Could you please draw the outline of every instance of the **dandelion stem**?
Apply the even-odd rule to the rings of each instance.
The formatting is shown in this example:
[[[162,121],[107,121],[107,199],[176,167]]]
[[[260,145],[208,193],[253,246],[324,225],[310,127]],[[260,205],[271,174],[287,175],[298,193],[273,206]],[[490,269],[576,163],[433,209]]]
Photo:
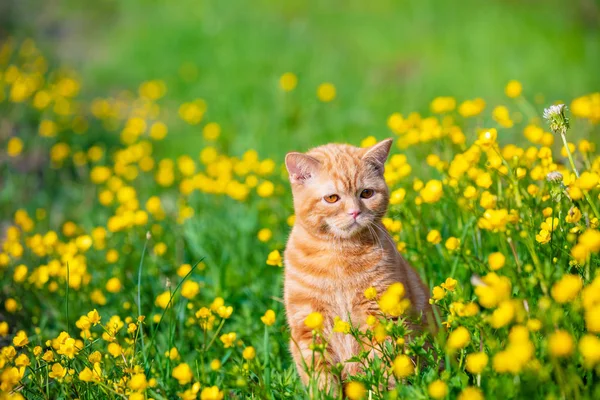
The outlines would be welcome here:
[[[65,301],[66,305],[66,320],[67,332],[70,336],[69,309],[69,292],[70,272],[69,264],[67,261],[66,265],[67,269],[66,290],[66,297]]]
[[[137,299],[138,317],[141,317],[142,313],[141,306],[141,286],[142,268],[145,254],[147,247],[148,242],[150,238],[150,235],[146,235],[146,239],[144,244],[138,269],[137,292]],[[144,350],[144,341],[143,326],[140,322],[139,326],[140,332],[141,346]],[[147,355],[145,351],[142,351],[145,364],[147,360]]]
[[[268,327],[269,326],[265,325],[264,330],[264,368],[265,384],[266,394],[267,398],[270,398],[270,369],[269,346],[269,336]]]
[[[577,178],[581,177],[575,165],[574,160],[566,139],[565,130],[561,130],[560,135],[563,142],[571,167]],[[586,199],[596,218],[600,219],[600,214],[597,209],[594,203],[587,192],[584,191],[584,196]]]

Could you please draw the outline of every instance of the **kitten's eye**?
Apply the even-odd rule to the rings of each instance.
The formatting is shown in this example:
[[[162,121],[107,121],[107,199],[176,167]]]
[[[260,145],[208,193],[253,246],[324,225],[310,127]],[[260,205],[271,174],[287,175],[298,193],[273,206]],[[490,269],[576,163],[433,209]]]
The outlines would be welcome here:
[[[332,195],[330,195],[324,196],[324,200],[329,203],[334,203],[338,201],[340,197],[338,195],[334,194]]]
[[[370,189],[365,189],[361,192],[360,197],[366,199],[367,199],[373,196],[374,192],[374,190]]]

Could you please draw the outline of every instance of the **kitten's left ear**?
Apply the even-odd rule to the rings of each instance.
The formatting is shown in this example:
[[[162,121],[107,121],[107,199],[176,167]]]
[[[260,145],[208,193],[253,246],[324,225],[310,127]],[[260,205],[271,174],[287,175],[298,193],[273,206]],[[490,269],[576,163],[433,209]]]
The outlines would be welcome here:
[[[384,165],[388,157],[393,140],[392,138],[388,138],[368,148],[362,157],[362,159],[369,162],[374,166],[383,174],[384,169]]]

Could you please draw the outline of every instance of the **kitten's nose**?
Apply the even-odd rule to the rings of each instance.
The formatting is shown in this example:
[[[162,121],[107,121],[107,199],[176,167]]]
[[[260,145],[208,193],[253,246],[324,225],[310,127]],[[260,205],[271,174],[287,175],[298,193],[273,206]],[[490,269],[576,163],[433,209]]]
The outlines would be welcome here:
[[[348,213],[348,214],[353,216],[354,219],[357,219],[358,215],[362,212],[360,210],[356,209],[357,210],[353,210]]]

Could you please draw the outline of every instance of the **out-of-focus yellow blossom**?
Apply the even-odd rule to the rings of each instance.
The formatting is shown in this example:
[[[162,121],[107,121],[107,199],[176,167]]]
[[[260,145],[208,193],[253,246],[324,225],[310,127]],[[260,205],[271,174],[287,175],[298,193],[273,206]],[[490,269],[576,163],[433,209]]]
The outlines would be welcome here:
[[[549,349],[551,354],[556,357],[565,357],[571,355],[574,349],[574,345],[572,337],[569,333],[563,330],[558,330],[551,334],[548,340]]]
[[[336,89],[334,85],[331,83],[327,82],[319,85],[317,89],[317,96],[320,101],[325,102],[329,102],[335,99],[336,95]]]
[[[581,278],[577,275],[565,274],[562,278],[553,285],[551,291],[552,297],[559,303],[565,303],[573,301],[577,296],[581,290],[583,286],[583,282]]]
[[[448,385],[443,381],[438,379],[434,381],[428,385],[428,394],[434,399],[442,399],[446,397],[448,393]]]
[[[447,344],[447,348],[452,351],[464,348],[470,341],[471,337],[469,331],[465,327],[461,326],[452,331],[448,338]]]
[[[450,250],[448,251],[453,251],[457,250],[460,246],[460,241],[458,238],[454,237],[451,237],[446,240],[445,245],[446,249]]]
[[[496,271],[502,268],[505,264],[506,259],[504,255],[502,253],[498,252],[493,252],[495,253],[491,253],[488,257],[488,262],[489,266],[492,271]]]
[[[375,287],[369,287],[364,291],[364,295],[366,299],[371,300],[375,299],[377,296],[377,291]]]
[[[505,93],[507,97],[512,98],[516,98],[520,96],[522,92],[522,85],[519,81],[515,80],[510,80],[507,84],[505,88]]]
[[[217,386],[213,386],[211,387],[207,387],[202,389],[200,396],[200,400],[222,400],[224,395],[222,391],[221,392]]]
[[[8,140],[7,147],[7,151],[8,155],[12,157],[16,157],[21,154],[22,151],[24,146],[23,142],[20,138],[14,137],[13,137]]]
[[[192,381],[193,375],[192,371],[190,367],[187,363],[181,363],[174,368],[172,372],[172,377],[176,379],[180,385],[184,385]]]
[[[298,81],[297,77],[294,73],[288,72],[285,73],[280,76],[279,80],[279,84],[280,88],[284,91],[289,92],[295,89],[297,85],[297,81]]]
[[[365,386],[361,383],[356,381],[352,381],[347,384],[345,388],[345,392],[346,396],[349,400],[359,400],[364,399],[367,393]]]
[[[428,242],[435,245],[440,243],[442,239],[441,236],[440,232],[437,230],[432,230],[427,234],[427,238],[426,238]]]
[[[253,360],[256,356],[256,352],[253,346],[247,346],[243,351],[242,355],[244,359],[249,361]]]
[[[459,395],[457,399],[458,400],[484,400],[484,397],[482,392],[480,388],[474,387],[468,387],[464,389],[463,389]]]
[[[414,374],[414,365],[412,359],[406,355],[402,354],[396,357],[393,362],[392,369],[397,378],[401,379],[409,376]]]
[[[433,113],[439,114],[446,113],[452,111],[456,108],[456,100],[452,97],[436,97],[430,104],[430,108]]]
[[[220,336],[220,339],[224,346],[224,348],[229,348],[233,346],[237,336],[235,332],[229,332],[231,333],[227,333]]]
[[[472,353],[467,355],[466,360],[466,368],[470,373],[475,374],[480,374],[487,365],[490,358],[486,354],[482,352],[477,353]]]

